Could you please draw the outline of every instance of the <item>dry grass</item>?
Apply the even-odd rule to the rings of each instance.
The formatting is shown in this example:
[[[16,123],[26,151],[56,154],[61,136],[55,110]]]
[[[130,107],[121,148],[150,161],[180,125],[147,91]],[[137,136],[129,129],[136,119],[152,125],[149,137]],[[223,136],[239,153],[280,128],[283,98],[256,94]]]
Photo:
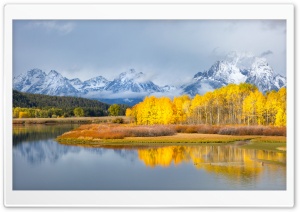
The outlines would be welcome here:
[[[167,126],[160,125],[150,126],[135,126],[127,125],[107,124],[92,124],[88,125],[83,125],[76,129],[69,132],[65,133],[57,139],[66,139],[64,138],[70,139],[85,138],[90,139],[88,138],[97,139],[122,139],[126,137],[151,137],[162,136],[173,135],[177,132],[174,129]]]
[[[58,141],[65,144],[105,144],[105,145],[109,144],[152,143],[226,143],[235,141],[250,140],[255,142],[281,143],[286,142],[286,136],[264,136],[263,133],[274,131],[266,131],[267,128],[260,127],[256,128],[238,127],[221,127],[202,125],[158,125],[148,126],[130,125],[126,124],[122,125],[118,124],[90,124],[88,125],[82,125],[78,128],[66,133],[65,133],[57,138]],[[246,135],[247,131],[251,135]],[[181,132],[177,134],[176,132]],[[226,133],[229,135],[224,135]]]
[[[172,136],[156,137],[147,138],[137,137],[128,137],[124,139],[125,142],[129,142],[148,143],[226,143],[235,141],[248,140],[255,138],[256,137],[250,136],[230,136],[226,135],[210,134],[193,134],[179,133],[177,134]]]
[[[286,127],[281,127],[259,126],[223,126],[201,125],[173,125],[174,129],[179,133],[194,133],[211,134],[232,135],[257,135],[276,136],[286,136]]]
[[[228,126],[230,127],[223,127],[219,130],[218,134],[229,135],[256,135],[275,136],[286,136],[286,127],[279,127],[261,126],[238,126],[232,127]]]
[[[286,137],[284,136],[262,136],[264,137],[259,137],[252,140],[253,143],[257,142],[258,143],[264,143],[262,142],[267,143],[286,143]]]
[[[217,134],[219,132],[220,128],[220,126],[215,126],[207,125],[201,124],[203,125],[175,125],[173,126],[175,130],[179,133],[194,133],[211,134]]]
[[[230,136],[226,135],[208,134],[194,134],[178,133],[178,134],[170,136],[146,137],[126,137],[123,139],[100,139],[89,137],[80,137],[76,139],[68,138],[64,138],[60,137],[57,139],[60,143],[70,145],[81,145],[97,147],[101,146],[118,145],[135,145],[140,144],[138,145],[149,144],[185,144],[208,143],[228,143],[236,141],[250,140],[256,137],[250,136]]]

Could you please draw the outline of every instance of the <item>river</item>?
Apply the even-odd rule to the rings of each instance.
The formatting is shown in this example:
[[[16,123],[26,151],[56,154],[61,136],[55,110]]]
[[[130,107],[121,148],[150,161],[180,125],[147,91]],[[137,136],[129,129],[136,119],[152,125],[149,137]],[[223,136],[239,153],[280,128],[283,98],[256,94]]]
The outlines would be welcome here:
[[[57,136],[78,126],[79,125],[41,125],[13,126],[13,190],[20,190],[286,190],[286,154],[282,152],[248,149],[234,143],[230,144],[206,145],[151,145],[139,147],[129,147],[91,148],[61,145],[54,140]]]

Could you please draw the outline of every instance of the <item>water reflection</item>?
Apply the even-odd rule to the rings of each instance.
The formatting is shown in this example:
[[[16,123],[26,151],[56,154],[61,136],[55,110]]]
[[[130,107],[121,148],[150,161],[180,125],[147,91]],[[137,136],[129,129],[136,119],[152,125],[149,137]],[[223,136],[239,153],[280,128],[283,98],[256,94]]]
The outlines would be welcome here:
[[[267,165],[271,165],[272,169],[277,170],[279,165],[285,165],[286,161],[286,154],[281,152],[268,151],[264,150],[245,149],[237,147],[234,145],[223,145],[219,146],[211,145],[206,145],[204,146],[172,146],[156,148],[140,149],[138,151],[139,159],[143,161],[146,166],[154,168],[158,166],[167,167],[171,166],[172,164],[177,165],[184,163],[192,162],[197,169],[204,169],[205,171],[235,179],[253,177],[258,175],[263,169],[263,166]]]
[[[13,126],[13,153],[15,158],[20,157],[22,158],[32,165],[42,164],[46,162],[55,163],[63,157],[69,154],[78,154],[82,151],[86,151],[93,154],[102,155],[108,149],[98,148],[85,148],[74,146],[69,146],[61,145],[57,142],[54,141],[54,138],[78,126],[79,125],[54,125],[50,126],[44,125],[36,125],[32,126]],[[120,156],[120,157],[128,160],[133,161],[137,158],[137,153],[133,150],[125,150],[121,148],[116,148],[118,149],[114,149],[115,154]]]
[[[264,161],[262,165],[267,161],[272,162],[279,162],[280,164],[284,164],[286,160],[286,153],[270,151],[263,150],[245,149],[237,147],[233,145],[218,145],[220,146],[212,145],[200,145],[198,146],[171,146],[155,148],[138,149],[138,154],[140,159],[144,162],[146,166],[152,167],[159,166],[168,167],[173,163],[176,165],[185,162],[193,162],[196,167],[201,168],[206,164],[219,166],[239,164],[240,165],[256,166],[258,163],[261,166],[262,161]]]
[[[49,126],[38,125],[34,126],[14,126],[13,137],[13,163],[14,189],[143,189],[285,189],[286,169],[286,154],[283,152],[249,149],[234,145],[208,145],[140,146],[114,146],[98,148],[92,148],[61,145],[54,140],[56,136],[72,129],[77,125],[59,125]],[[88,176],[89,180],[82,180]]]
[[[13,144],[14,146],[19,144],[20,143],[27,141],[31,142],[32,141],[38,141],[43,140],[52,139],[66,132],[79,126],[78,124],[74,124],[70,125],[71,124],[55,125],[48,125],[38,124],[30,126],[26,125],[14,125],[13,128]]]

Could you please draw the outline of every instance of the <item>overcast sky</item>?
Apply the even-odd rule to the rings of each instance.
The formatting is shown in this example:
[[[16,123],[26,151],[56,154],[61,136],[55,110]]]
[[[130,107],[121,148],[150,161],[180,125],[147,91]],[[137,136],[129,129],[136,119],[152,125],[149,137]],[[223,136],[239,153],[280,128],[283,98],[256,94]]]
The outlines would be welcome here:
[[[238,20],[225,20],[165,21],[148,21],[144,20],[128,21],[124,20],[116,21],[13,21],[13,74],[16,76],[33,68],[39,68],[48,73],[51,69],[56,70],[69,79],[77,77],[84,80],[101,75],[111,80],[123,72],[133,68],[144,73],[154,82],[159,85],[171,84],[178,85],[191,79],[197,72],[207,70],[212,66],[215,61],[223,59],[230,51],[251,52],[257,56],[264,56],[276,73],[286,76],[286,21],[274,20]]]

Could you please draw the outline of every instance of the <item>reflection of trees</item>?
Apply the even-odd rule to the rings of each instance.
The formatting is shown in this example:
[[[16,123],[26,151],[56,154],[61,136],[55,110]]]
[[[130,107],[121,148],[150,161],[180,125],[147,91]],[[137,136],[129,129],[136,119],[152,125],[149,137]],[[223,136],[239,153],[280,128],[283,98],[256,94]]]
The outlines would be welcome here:
[[[23,126],[14,125],[13,128],[13,144],[14,146],[20,144],[21,142],[28,141],[32,141],[45,140],[50,138],[54,138],[60,135],[69,130],[73,129],[79,125],[68,125],[70,124],[62,125],[50,125],[52,126],[46,125],[42,125],[36,124],[38,125],[28,126]]]
[[[147,166],[154,167],[158,165],[166,167],[170,166],[173,161],[175,163],[173,164],[178,164],[184,161],[188,161],[190,160],[190,156],[187,151],[188,147],[180,146],[172,146],[170,147],[153,148],[143,149],[139,149],[138,152],[139,159],[141,159]]]
[[[261,150],[247,149],[238,148],[234,146],[227,145],[221,146],[211,146],[208,145],[204,146],[172,146],[156,148],[140,149],[138,151],[139,159],[143,161],[148,166],[153,167],[158,166],[169,167],[172,163],[177,164],[189,161],[193,163],[196,168],[219,174],[234,179],[244,178],[245,179],[251,179],[249,177],[258,175],[262,171],[264,163],[269,162],[275,163],[273,162],[285,163],[286,157],[285,153]],[[272,166],[273,169],[277,167],[279,166]]]
[[[22,126],[13,126],[13,150],[14,158],[18,156],[24,159],[32,165],[37,164],[48,162],[54,163],[65,155],[72,153],[78,153],[83,150],[88,151],[95,154],[102,155],[105,149],[97,148],[86,148],[62,145],[52,140],[59,135],[63,134],[63,133],[72,129],[79,125],[71,125],[67,124],[65,125],[44,125]]]

